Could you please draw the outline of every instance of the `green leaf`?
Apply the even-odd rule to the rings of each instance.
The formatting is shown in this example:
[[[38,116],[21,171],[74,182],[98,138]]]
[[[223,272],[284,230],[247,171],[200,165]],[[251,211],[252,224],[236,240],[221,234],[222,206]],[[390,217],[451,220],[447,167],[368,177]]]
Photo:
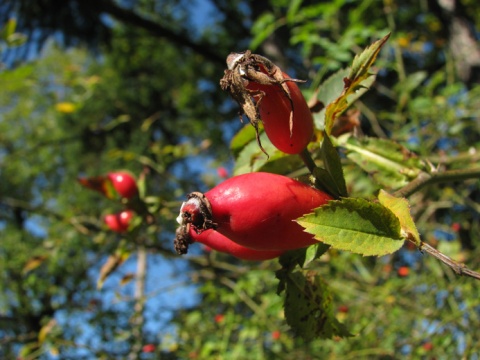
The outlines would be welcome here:
[[[382,38],[383,39],[378,40],[365,49],[362,53],[356,55],[353,61],[348,78],[349,81],[354,82],[358,82],[367,77],[370,76],[369,71],[382,47],[386,42],[390,36],[390,32]],[[352,87],[356,84],[351,84]]]
[[[248,124],[238,131],[233,138],[230,144],[230,148],[234,156],[236,158],[246,145],[255,140],[256,136],[254,127]]]
[[[348,97],[367,85],[362,83],[362,82],[371,76],[369,71],[382,47],[389,38],[390,34],[387,34],[386,36],[372,44],[354,58],[353,63],[350,69],[348,76],[343,79],[344,89],[340,96],[327,106],[325,114],[325,130],[328,135],[330,133],[336,118],[348,108],[349,104]]]
[[[283,173],[296,170],[302,165],[301,160],[296,156],[286,154],[278,150],[270,141],[263,130],[260,135],[260,140],[264,148],[269,155],[269,158],[263,153],[258,145],[253,127],[249,125],[238,132],[232,141],[231,146],[232,150],[236,156],[235,166],[233,170],[234,175],[238,175],[251,172],[259,171],[263,171],[275,173]]]
[[[23,45],[27,40],[27,36],[23,34],[19,33],[13,33],[6,38],[6,42],[8,46],[13,47]]]
[[[421,242],[420,236],[417,229],[410,212],[410,207],[407,199],[403,198],[398,198],[388,193],[381,189],[378,198],[380,203],[392,211],[396,216],[399,220],[402,231],[404,237],[411,240],[420,246]]]
[[[333,145],[328,135],[325,132],[324,135],[321,149],[321,153],[324,167],[327,172],[331,177],[332,185],[335,189],[335,194],[344,197],[348,196],[345,179],[344,176],[340,157],[337,150]]]
[[[328,204],[314,210],[314,212],[297,219],[298,223],[305,228],[305,231],[314,235],[316,239],[337,249],[349,251],[367,256],[380,256],[396,252],[403,244],[399,219],[387,208],[379,203],[375,203],[362,199],[346,198],[339,201],[330,201]]]
[[[424,162],[414,154],[401,145],[389,139],[367,138],[360,139],[350,138],[339,145],[347,149],[347,156],[364,170],[373,175],[375,180],[381,184],[393,188],[397,188],[403,186],[418,175],[423,170],[427,170]]]
[[[307,341],[317,338],[329,339],[334,336],[345,337],[352,336],[343,325],[334,317],[332,302],[332,296],[325,282],[312,272],[310,272],[305,275],[300,272],[288,273],[286,281],[286,296],[284,306],[286,320],[293,331]]]
[[[258,17],[253,26],[251,31],[254,36],[250,44],[249,48],[252,50],[256,49],[259,45],[263,42],[274,32],[278,25],[274,14],[270,13],[265,13]]]
[[[312,245],[308,247],[294,250],[287,251],[280,256],[279,261],[283,268],[289,268],[293,269],[297,264],[302,268],[306,268],[311,262],[318,258],[326,252],[329,248],[329,246],[319,242],[319,243]]]
[[[16,27],[17,23],[15,18],[10,18],[6,23],[2,29],[1,32],[1,38],[5,41],[7,41],[8,37],[14,34],[15,32]]]

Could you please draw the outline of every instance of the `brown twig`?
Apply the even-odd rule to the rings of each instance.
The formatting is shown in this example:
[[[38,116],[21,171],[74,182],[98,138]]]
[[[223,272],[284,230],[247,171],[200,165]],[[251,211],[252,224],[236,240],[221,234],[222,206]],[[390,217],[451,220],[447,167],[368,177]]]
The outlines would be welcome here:
[[[442,172],[434,172],[430,173],[422,172],[411,182],[404,187],[396,191],[393,195],[397,197],[407,197],[418,191],[425,186],[436,183],[445,182],[457,181],[461,181],[474,178],[480,178],[480,168],[471,168],[473,169],[450,170]]]
[[[446,255],[442,253],[427,243],[421,242],[420,247],[419,246],[420,251],[425,252],[439,260],[443,263],[449,267],[458,275],[463,276],[468,276],[480,280],[480,273],[472,270],[468,269],[465,264],[457,262]]]

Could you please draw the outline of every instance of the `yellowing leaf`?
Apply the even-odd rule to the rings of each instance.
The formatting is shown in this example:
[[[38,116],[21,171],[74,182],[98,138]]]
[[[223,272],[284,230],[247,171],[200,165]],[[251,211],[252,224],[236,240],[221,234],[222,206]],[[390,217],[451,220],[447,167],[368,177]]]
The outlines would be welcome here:
[[[135,274],[131,273],[128,273],[122,277],[120,281],[120,285],[123,286],[127,284],[135,278]]]
[[[43,256],[34,256],[27,261],[22,270],[22,273],[25,274],[35,269],[44,263],[44,262],[48,257],[45,255],[41,255]]]
[[[110,255],[100,270],[99,278],[97,281],[97,289],[101,289],[106,278],[112,273],[122,264],[127,260],[129,256],[129,252],[120,250],[118,250],[114,255]]]
[[[44,341],[45,342],[47,336],[56,325],[57,323],[55,319],[51,319],[48,323],[41,328],[38,334],[38,340],[41,345]]]
[[[372,44],[354,58],[352,65],[349,72],[348,76],[343,79],[344,85],[343,91],[339,97],[327,106],[325,116],[325,130],[328,135],[330,135],[335,119],[347,109],[349,105],[348,97],[355,94],[356,91],[362,89],[362,82],[371,76],[369,71],[382,47],[389,38],[390,34],[387,34],[386,36]]]
[[[385,206],[362,199],[345,198],[338,201],[330,201],[328,204],[314,210],[314,213],[306,215],[296,220],[300,225],[304,227],[307,232],[313,234],[316,239],[337,249],[349,251],[367,256],[381,256],[397,251],[404,243],[401,233],[400,223],[397,217]]]
[[[392,211],[396,215],[400,222],[401,227],[404,237],[409,239],[415,242],[419,247],[421,242],[420,236],[413,220],[410,213],[410,207],[408,201],[404,198],[398,198],[393,196],[382,190],[381,190],[378,197],[380,203]]]
[[[55,109],[59,112],[61,113],[68,114],[75,112],[76,108],[76,105],[70,102],[60,102],[55,105]]]

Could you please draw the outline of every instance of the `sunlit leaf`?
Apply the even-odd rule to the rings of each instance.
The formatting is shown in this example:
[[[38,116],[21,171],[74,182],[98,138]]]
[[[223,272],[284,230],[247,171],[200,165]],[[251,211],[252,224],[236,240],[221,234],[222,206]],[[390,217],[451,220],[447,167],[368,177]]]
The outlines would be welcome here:
[[[376,181],[388,187],[395,188],[403,186],[410,180],[416,177],[422,170],[426,170],[426,166],[424,162],[414,154],[401,145],[391,140],[387,139],[369,138],[366,137],[361,139],[351,138],[344,142],[339,144],[347,149],[347,156],[363,169],[373,175]]]
[[[421,242],[420,236],[417,229],[410,212],[410,207],[407,199],[403,198],[398,198],[391,195],[383,190],[380,190],[378,197],[380,203],[392,211],[397,217],[399,219],[401,228],[405,238],[411,239],[413,241],[419,246]]]
[[[385,206],[362,199],[345,198],[339,201],[330,201],[328,204],[314,210],[314,212],[297,219],[298,223],[305,228],[305,231],[314,235],[316,239],[337,249],[349,251],[367,256],[380,256],[395,252],[403,245],[403,239],[401,235],[400,223],[397,217]]]

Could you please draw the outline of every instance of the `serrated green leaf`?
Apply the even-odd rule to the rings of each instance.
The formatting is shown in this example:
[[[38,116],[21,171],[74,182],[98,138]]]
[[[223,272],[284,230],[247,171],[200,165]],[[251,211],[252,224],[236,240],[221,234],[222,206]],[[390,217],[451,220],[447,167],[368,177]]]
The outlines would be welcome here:
[[[388,193],[381,189],[378,198],[380,203],[392,211],[396,215],[399,220],[402,231],[404,237],[413,241],[420,247],[421,241],[420,236],[417,229],[410,212],[410,207],[407,199],[403,198],[398,198]]]
[[[328,204],[314,210],[314,212],[297,219],[298,223],[305,228],[305,231],[314,235],[316,239],[337,249],[349,251],[367,256],[380,256],[395,252],[403,245],[400,223],[397,217],[386,207],[378,203],[374,203],[363,199],[346,198],[338,201],[330,201]]]
[[[286,320],[293,332],[300,336],[305,340],[308,341],[318,338],[328,339],[334,336],[345,337],[352,336],[343,325],[334,317],[332,302],[332,296],[326,284],[317,276],[315,276],[313,272],[309,272],[306,276],[300,272],[288,273],[286,281],[286,296],[284,306]]]
[[[322,190],[330,194],[335,198],[339,198],[339,194],[336,185],[335,185],[331,176],[325,169],[316,166],[313,170],[313,175],[315,182],[315,186],[317,189]]]
[[[381,39],[373,43],[369,46],[361,53],[355,56],[350,71],[348,78],[350,81],[355,82],[360,79],[365,78],[369,76],[369,71],[382,47],[386,42],[390,36],[390,33],[389,33]]]
[[[325,132],[322,143],[321,152],[322,158],[325,169],[331,177],[332,185],[335,189],[335,195],[344,197],[348,196],[345,179],[344,176],[340,157],[337,150],[333,145],[328,135]]]
[[[372,75],[369,71],[382,47],[389,38],[390,34],[387,34],[386,36],[372,44],[354,58],[351,68],[347,77],[343,79],[344,88],[343,91],[338,98],[333,101],[327,106],[325,114],[325,132],[330,135],[335,119],[347,109],[349,105],[348,98],[358,90],[365,88],[366,85],[361,83]]]
[[[346,78],[350,70],[348,69],[342,69],[329,77],[319,86],[317,94],[317,99],[325,105],[325,108],[318,112],[313,114],[316,128],[320,130],[325,130],[325,122],[326,106],[336,100],[341,95],[344,88],[344,83],[343,79]],[[360,89],[350,94],[347,99],[348,107],[366,93],[375,81],[376,76],[374,74],[362,81]],[[341,113],[337,114],[341,116]]]

